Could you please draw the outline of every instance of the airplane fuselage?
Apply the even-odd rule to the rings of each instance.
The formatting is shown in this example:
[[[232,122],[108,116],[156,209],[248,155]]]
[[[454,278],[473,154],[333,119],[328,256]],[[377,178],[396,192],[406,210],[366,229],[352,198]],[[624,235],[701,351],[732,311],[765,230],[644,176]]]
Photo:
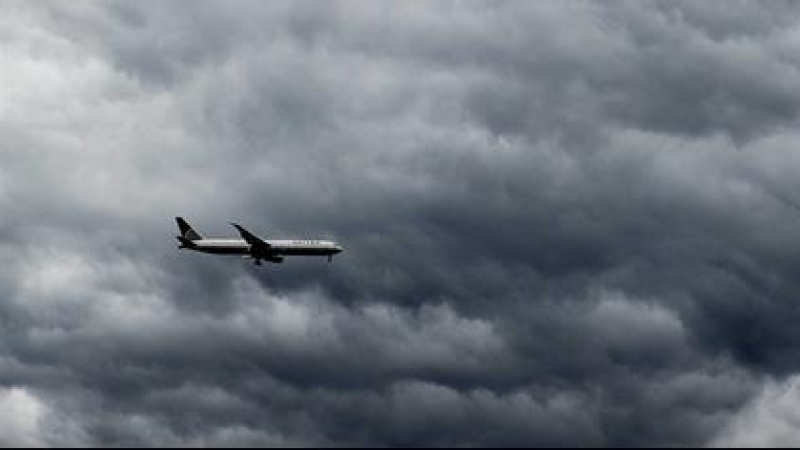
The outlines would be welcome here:
[[[333,242],[320,240],[265,240],[270,245],[271,253],[277,256],[330,256],[341,252],[342,248],[338,246]],[[182,247],[200,252],[214,254],[241,255],[251,255],[251,245],[242,239],[202,239],[192,241],[192,245]]]

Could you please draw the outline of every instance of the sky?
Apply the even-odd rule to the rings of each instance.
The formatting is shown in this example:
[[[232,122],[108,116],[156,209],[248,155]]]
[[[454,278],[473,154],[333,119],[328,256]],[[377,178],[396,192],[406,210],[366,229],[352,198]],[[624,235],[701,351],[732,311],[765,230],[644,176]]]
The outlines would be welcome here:
[[[0,1],[0,420],[0,445],[45,446],[307,446],[684,446],[796,445],[800,440],[800,6],[796,2],[682,1],[418,1],[108,1],[32,2]],[[296,259],[260,267],[237,257],[216,257],[177,250],[175,216],[183,216],[205,236],[236,237],[231,220],[266,238],[333,238],[347,249],[329,264],[323,259]]]

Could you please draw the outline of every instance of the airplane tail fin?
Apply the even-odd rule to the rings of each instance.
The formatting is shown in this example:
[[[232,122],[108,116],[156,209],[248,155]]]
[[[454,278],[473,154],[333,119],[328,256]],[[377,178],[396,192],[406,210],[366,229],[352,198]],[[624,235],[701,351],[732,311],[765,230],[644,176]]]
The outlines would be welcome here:
[[[201,235],[194,230],[182,217],[176,217],[176,221],[177,223],[182,237],[181,242],[183,242],[183,239],[190,241],[194,241],[202,239]]]

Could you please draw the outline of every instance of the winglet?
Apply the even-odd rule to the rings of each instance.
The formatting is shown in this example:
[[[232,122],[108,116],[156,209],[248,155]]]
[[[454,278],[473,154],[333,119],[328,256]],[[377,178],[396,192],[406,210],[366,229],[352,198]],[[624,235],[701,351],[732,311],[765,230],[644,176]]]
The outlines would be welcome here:
[[[231,225],[234,227],[242,234],[249,233],[243,227],[235,223],[231,222],[230,221],[230,225]]]

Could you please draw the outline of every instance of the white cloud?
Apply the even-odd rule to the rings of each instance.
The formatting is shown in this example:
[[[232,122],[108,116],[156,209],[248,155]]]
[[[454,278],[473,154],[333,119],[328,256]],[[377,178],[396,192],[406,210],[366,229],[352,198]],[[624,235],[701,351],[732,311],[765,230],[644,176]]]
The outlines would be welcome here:
[[[43,417],[47,412],[47,408],[35,397],[26,390],[21,388],[0,390],[0,428],[0,444],[7,446],[42,446],[46,444],[40,428]]]
[[[83,430],[67,416],[55,410],[39,397],[26,388],[0,388],[0,446],[11,447],[79,446],[88,444],[88,440]]]
[[[771,381],[766,383],[761,393],[732,418],[728,426],[712,441],[711,446],[720,448],[727,447],[747,448],[758,447],[797,447],[800,442],[800,376],[795,375],[781,382]]]

